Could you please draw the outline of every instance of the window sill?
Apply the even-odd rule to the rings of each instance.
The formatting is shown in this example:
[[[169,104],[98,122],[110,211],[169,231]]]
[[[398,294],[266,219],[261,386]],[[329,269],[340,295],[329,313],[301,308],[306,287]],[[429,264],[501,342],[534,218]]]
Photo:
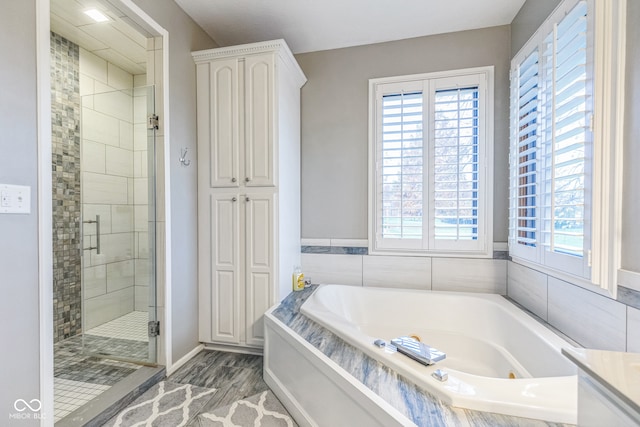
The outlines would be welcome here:
[[[407,256],[420,257],[443,258],[467,258],[490,259],[494,258],[494,250],[486,251],[437,251],[421,250],[377,249],[372,246],[370,246],[368,251],[369,255],[394,256]],[[505,259],[500,257],[497,259]]]

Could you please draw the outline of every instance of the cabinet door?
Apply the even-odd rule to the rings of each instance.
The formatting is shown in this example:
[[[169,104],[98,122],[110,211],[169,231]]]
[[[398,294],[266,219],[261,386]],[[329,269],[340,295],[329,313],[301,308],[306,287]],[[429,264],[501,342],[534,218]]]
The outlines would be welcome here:
[[[208,182],[210,188],[223,187],[236,187],[240,184],[239,169],[240,162],[239,155],[240,134],[239,113],[239,61],[235,59],[213,61],[198,65],[197,72],[198,153],[200,182]]]
[[[244,179],[247,186],[274,186],[274,112],[275,108],[274,101],[274,91],[275,79],[274,58],[273,54],[249,56],[245,60],[245,175]]]
[[[234,343],[240,342],[242,297],[240,290],[240,239],[239,196],[231,194],[211,194],[210,199],[210,222],[211,236],[200,236],[211,241],[211,291],[210,295],[211,299],[210,313],[211,317],[211,341]]]
[[[246,344],[251,345],[264,345],[264,331],[263,314],[274,302],[274,280],[275,276],[274,267],[274,194],[248,194],[245,198],[246,220],[245,244],[246,264],[245,268],[246,286]]]

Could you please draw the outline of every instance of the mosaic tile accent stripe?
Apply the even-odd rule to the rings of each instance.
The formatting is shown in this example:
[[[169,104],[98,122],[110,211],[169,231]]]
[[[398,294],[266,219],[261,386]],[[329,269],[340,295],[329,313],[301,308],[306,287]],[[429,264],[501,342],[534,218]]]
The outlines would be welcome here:
[[[301,246],[301,253],[328,254],[338,254],[361,255],[368,255],[368,248],[364,247],[353,247],[331,246]]]
[[[82,329],[81,314],[81,255],[80,214],[81,210],[80,197],[80,138],[79,125],[80,109],[79,86],[79,46],[55,33],[51,33],[52,146],[53,218],[53,267],[54,343],[81,333]]]
[[[307,246],[303,245],[301,248],[301,253],[320,254],[336,254],[359,255],[368,255],[368,247],[358,247],[336,246]],[[509,259],[508,251],[493,251],[493,259]]]

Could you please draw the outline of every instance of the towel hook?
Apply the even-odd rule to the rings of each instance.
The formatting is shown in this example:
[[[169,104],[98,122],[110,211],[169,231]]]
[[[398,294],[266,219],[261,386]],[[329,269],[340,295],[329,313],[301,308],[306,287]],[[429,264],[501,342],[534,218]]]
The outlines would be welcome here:
[[[186,157],[189,149],[187,148],[189,147],[185,147],[181,149],[181,155],[179,159],[180,163],[184,166],[188,166],[191,164],[191,160],[187,160]]]

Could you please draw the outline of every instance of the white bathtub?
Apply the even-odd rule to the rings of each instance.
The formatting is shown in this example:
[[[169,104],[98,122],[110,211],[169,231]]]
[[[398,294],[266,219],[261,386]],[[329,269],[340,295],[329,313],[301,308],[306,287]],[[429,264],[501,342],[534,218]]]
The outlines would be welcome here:
[[[577,420],[577,374],[575,366],[561,354],[561,348],[571,345],[499,295],[352,287],[336,285],[323,285],[302,305],[301,312],[372,357],[389,366],[405,377],[452,406],[556,422],[576,424]],[[388,342],[393,338],[404,335],[417,335],[424,342],[446,353],[446,359],[431,366],[424,366],[395,351],[393,346],[378,348],[372,342],[380,338]],[[440,382],[430,375],[436,368],[448,372],[448,381]],[[510,374],[515,375],[516,379],[509,379]]]

